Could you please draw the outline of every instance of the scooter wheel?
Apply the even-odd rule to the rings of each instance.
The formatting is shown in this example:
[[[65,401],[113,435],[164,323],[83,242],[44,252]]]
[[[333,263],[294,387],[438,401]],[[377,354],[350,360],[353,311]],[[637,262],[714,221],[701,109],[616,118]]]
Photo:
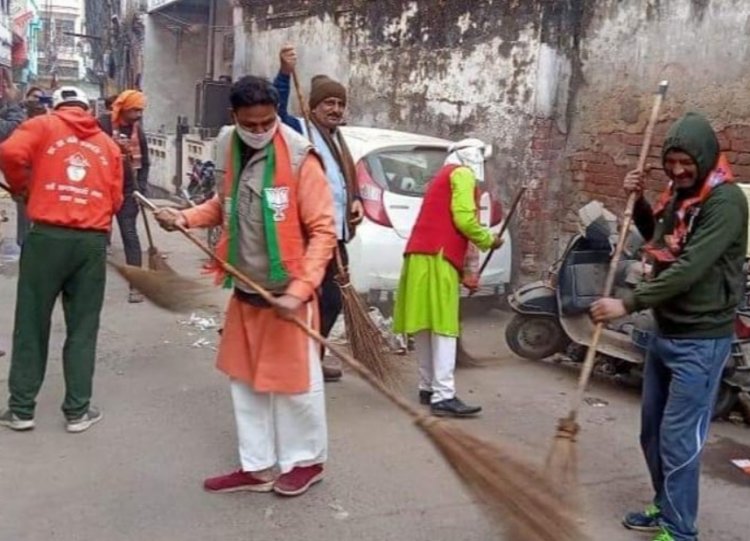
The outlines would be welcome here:
[[[554,318],[542,316],[532,316],[521,314],[516,314],[506,327],[505,336],[509,348],[518,356],[532,360],[540,360],[565,350],[569,341],[559,324]]]
[[[728,419],[731,413],[734,409],[738,400],[738,390],[732,386],[722,382],[720,386],[714,408],[713,415],[713,420]]]

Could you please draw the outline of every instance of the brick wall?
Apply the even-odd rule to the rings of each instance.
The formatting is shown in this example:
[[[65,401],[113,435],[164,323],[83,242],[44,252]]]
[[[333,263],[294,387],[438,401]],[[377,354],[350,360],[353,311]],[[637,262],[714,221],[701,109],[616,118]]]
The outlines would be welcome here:
[[[562,208],[560,194],[559,172],[565,162],[566,135],[560,130],[555,120],[539,118],[535,122],[529,150],[531,178],[527,180],[529,188],[525,194],[517,216],[514,220],[515,225],[516,259],[517,269],[521,275],[537,275],[545,270],[547,260],[544,256],[554,250],[559,230],[557,222]]]
[[[569,189],[565,191],[563,199],[563,214],[561,224],[563,233],[568,235],[576,232],[577,222],[576,211],[592,199],[599,200],[609,209],[619,214],[624,209],[625,199],[622,184],[625,174],[636,167],[643,139],[643,133],[614,132],[612,133],[586,134],[584,146],[569,150],[565,159],[565,166]],[[722,151],[726,155],[739,182],[750,182],[750,125],[733,124],[717,131]],[[661,166],[661,144],[674,119],[658,122],[646,164],[651,166],[649,178],[646,185],[646,196],[652,200],[665,189],[668,179]]]

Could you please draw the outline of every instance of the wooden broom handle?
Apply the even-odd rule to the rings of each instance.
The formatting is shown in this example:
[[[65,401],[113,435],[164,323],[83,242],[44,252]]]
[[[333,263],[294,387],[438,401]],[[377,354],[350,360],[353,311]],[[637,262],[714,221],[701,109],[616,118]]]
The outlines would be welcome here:
[[[300,109],[305,125],[307,133],[309,139],[312,140],[312,135],[310,121],[310,112],[309,107],[305,100],[305,97],[300,84],[296,69],[292,69],[291,76],[297,97]]]
[[[351,355],[326,339],[319,332],[297,317],[293,317],[291,321],[317,343],[327,348],[372,386],[383,394],[400,409],[410,416],[417,424],[426,425],[434,422],[429,414],[423,413],[417,409],[409,402],[391,390],[385,385],[369,370]],[[219,257],[205,243],[199,239],[186,228],[181,226],[177,226],[178,230],[189,240],[237,280],[253,290],[272,306],[277,306],[276,300],[271,293],[230,264]],[[146,207],[152,211],[160,210],[155,204],[137,191],[133,195]]]
[[[524,194],[529,187],[525,184],[520,187],[513,200],[509,210],[508,214],[502,224],[499,232],[498,237],[502,238],[509,226],[511,219],[518,209],[520,202]],[[496,251],[496,249],[492,249],[485,258],[478,272],[478,278],[481,278],[481,276],[486,269],[492,257]]]
[[[145,211],[145,209],[142,209],[142,212],[145,229],[146,231],[149,248],[152,252],[154,249],[154,244],[149,220]]]
[[[593,332],[592,339],[585,358],[579,380],[577,390],[571,402],[571,407],[567,420],[575,421],[593,370],[598,344],[604,328],[604,323],[597,323]],[[628,198],[622,224],[620,229],[616,248],[611,260],[609,269],[606,279],[603,296],[607,297],[611,295],[613,288],[618,266],[631,225],[634,208],[638,195],[633,191]],[[645,133],[637,166],[638,171],[643,172],[661,107],[668,88],[668,81],[662,81],[659,85]]]

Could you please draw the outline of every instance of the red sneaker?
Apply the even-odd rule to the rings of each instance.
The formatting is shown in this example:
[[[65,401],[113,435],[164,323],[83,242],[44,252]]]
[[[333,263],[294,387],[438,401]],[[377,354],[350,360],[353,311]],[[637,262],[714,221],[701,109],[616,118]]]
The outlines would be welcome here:
[[[278,494],[284,496],[297,496],[306,492],[312,485],[322,481],[324,475],[322,463],[313,466],[303,467],[295,467],[289,472],[280,476],[273,485],[273,490]]]
[[[206,479],[204,482],[204,489],[210,492],[221,493],[225,493],[242,491],[257,492],[271,492],[274,487],[274,481],[265,481],[257,478],[251,473],[240,470],[226,475]]]

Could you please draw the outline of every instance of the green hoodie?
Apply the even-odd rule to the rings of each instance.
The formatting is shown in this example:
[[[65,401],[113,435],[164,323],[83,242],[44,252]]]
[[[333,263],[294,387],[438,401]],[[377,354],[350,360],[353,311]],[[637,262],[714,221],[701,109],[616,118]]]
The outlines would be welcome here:
[[[732,182],[715,187],[701,207],[682,252],[675,263],[668,265],[656,265],[654,278],[639,284],[632,295],[624,299],[627,309],[632,312],[648,308],[653,308],[660,334],[667,337],[694,338],[714,338],[732,335],[735,313],[741,298],[745,279],[743,268],[747,247],[748,204],[742,190]],[[662,153],[663,159],[670,150],[680,150],[691,156],[697,165],[699,182],[689,191],[679,189],[657,222],[651,208],[644,198],[637,202],[634,215],[636,224],[644,237],[658,245],[664,243],[664,236],[672,233],[675,222],[674,208],[677,202],[696,193],[716,165],[719,157],[719,144],[715,133],[707,120],[697,113],[688,113],[673,125],[666,137]]]

